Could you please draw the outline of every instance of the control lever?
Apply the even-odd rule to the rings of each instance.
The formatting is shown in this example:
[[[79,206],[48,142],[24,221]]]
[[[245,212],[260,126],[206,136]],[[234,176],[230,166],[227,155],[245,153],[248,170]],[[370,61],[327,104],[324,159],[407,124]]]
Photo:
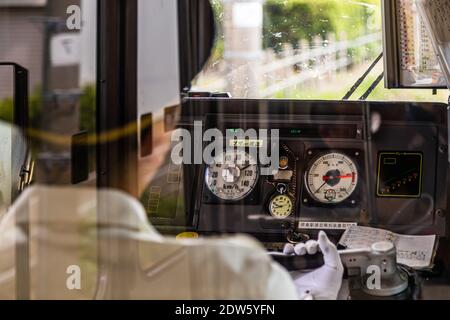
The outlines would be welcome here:
[[[340,257],[343,265],[347,270],[348,276],[360,276],[362,284],[362,289],[365,293],[376,296],[390,296],[398,294],[404,291],[408,286],[408,277],[406,273],[398,267],[396,257],[396,250],[394,244],[390,242],[378,242],[373,244],[370,248],[339,250]],[[281,253],[270,253],[270,256],[276,261],[282,265],[289,271],[299,271],[319,268],[324,264],[323,255],[320,253],[313,255],[306,255],[302,256],[296,255],[288,255]],[[379,281],[375,278],[371,281],[372,277],[376,277],[379,273]]]
[[[270,252],[269,254],[274,260],[280,264],[289,271],[298,271],[315,269],[320,268],[324,264],[324,260],[323,255],[319,253],[312,255],[306,255],[302,256],[296,255],[290,255],[282,253],[276,252]]]

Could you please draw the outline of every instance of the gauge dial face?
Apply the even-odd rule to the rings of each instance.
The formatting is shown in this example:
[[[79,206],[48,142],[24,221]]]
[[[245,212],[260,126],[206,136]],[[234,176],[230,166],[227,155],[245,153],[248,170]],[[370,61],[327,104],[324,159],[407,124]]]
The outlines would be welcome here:
[[[284,219],[288,217],[292,214],[294,206],[292,199],[289,196],[280,194],[272,198],[269,204],[269,211],[272,216],[278,219]]]
[[[234,201],[238,201],[243,199],[251,193],[255,187],[258,180],[259,170],[255,160],[246,152],[241,150],[233,150],[225,153],[223,152],[217,155],[215,158],[214,164],[207,166],[205,173],[205,179],[207,187],[214,195],[223,200]]]
[[[308,192],[312,198],[321,203],[337,204],[345,200],[351,196],[355,190],[358,182],[358,172],[355,164],[350,158],[343,154],[339,153],[328,153],[315,160],[305,175],[305,181]]]

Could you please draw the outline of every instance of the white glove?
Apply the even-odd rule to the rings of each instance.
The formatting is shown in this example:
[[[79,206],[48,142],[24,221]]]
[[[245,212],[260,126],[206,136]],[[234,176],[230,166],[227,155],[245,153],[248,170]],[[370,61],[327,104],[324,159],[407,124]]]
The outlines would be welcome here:
[[[308,273],[302,273],[296,272],[292,273],[300,300],[336,300],[342,283],[343,271],[343,266],[338,252],[336,247],[328,238],[324,231],[320,231],[318,241],[310,240],[305,243],[300,243],[295,246],[291,244],[287,244],[284,249],[284,254],[294,254],[298,255],[315,254],[320,250],[324,257],[324,265],[317,269]]]

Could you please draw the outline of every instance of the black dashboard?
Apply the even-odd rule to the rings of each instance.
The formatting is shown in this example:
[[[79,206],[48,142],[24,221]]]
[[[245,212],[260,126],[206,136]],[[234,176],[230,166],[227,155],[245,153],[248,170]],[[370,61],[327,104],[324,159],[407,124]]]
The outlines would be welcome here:
[[[437,103],[363,102],[332,101],[207,99],[198,98],[185,100],[182,106],[179,127],[191,136],[191,161],[185,161],[180,165],[182,194],[177,196],[183,203],[172,217],[162,217],[155,213],[150,216],[152,223],[162,228],[180,227],[203,234],[232,233],[249,233],[261,239],[281,242],[295,230],[309,234],[322,230],[338,234],[353,224],[378,227],[406,234],[446,234],[448,154],[447,105]],[[203,155],[212,150],[209,161],[198,157],[198,153]],[[220,139],[220,144],[210,145]]]

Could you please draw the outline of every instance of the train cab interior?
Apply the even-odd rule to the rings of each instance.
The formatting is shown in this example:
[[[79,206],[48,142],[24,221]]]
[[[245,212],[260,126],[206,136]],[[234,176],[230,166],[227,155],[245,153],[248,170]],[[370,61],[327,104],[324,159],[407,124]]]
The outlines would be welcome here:
[[[231,299],[450,300],[450,199],[449,178],[450,0],[0,0],[0,300]]]

